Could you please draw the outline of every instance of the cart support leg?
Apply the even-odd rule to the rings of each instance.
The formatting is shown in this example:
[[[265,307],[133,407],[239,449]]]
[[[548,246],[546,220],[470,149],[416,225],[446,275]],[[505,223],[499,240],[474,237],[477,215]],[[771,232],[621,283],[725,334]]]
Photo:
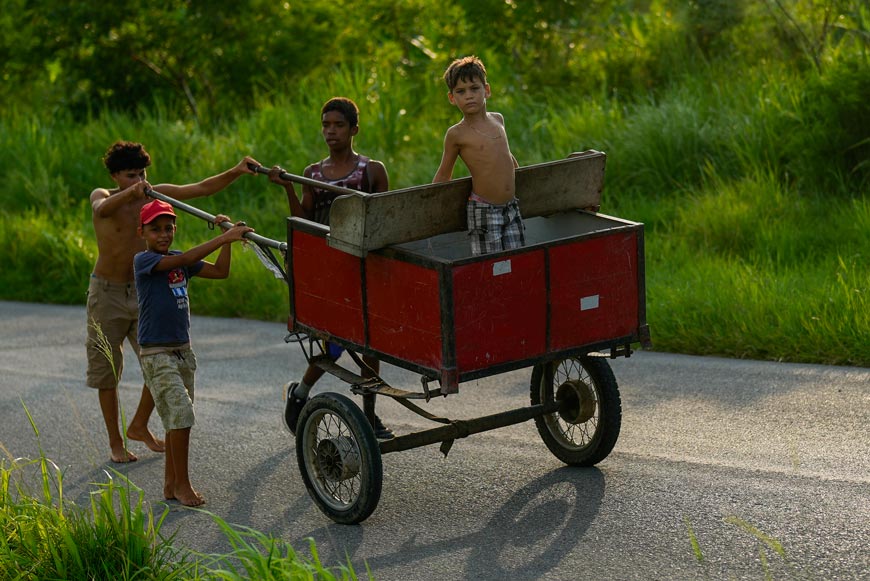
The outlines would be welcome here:
[[[371,426],[374,427],[375,423],[375,394],[367,393],[363,395],[363,408],[364,414],[368,420]]]
[[[416,448],[440,442],[449,442],[472,434],[508,426],[524,422],[539,416],[556,412],[561,408],[559,402],[555,401],[481,417],[468,420],[456,420],[447,425],[398,437],[391,440],[379,442],[381,454]]]

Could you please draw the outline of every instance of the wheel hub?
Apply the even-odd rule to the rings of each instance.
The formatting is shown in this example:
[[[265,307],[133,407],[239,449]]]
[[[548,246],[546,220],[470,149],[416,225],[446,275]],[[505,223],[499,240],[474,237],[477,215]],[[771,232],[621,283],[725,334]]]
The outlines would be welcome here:
[[[359,454],[352,438],[345,436],[334,438],[325,439],[317,443],[316,462],[321,472],[326,479],[333,481],[341,481],[353,478],[359,474],[360,464]]]
[[[584,423],[594,416],[596,405],[596,400],[594,391],[592,387],[580,379],[570,379],[561,384],[557,389],[556,398],[560,403],[559,415],[565,421],[572,424],[579,424]]]

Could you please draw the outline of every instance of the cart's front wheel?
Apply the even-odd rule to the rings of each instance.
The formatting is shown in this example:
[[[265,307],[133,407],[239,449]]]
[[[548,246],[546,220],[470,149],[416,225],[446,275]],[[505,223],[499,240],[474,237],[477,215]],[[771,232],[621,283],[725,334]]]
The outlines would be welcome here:
[[[324,393],[311,398],[302,409],[297,425],[296,436],[297,461],[305,484],[311,496],[321,510],[334,521],[343,524],[356,524],[366,519],[376,508],[381,494],[383,473],[379,446],[369,423],[360,409],[348,397],[333,393]]]
[[[621,402],[617,384],[608,362],[602,358],[583,355],[536,365],[533,370],[530,391],[531,403],[535,405],[556,399],[561,405],[560,411],[535,418],[537,428],[545,444],[554,455],[568,465],[579,466],[591,466],[603,460],[612,450],[618,438],[621,424]]]

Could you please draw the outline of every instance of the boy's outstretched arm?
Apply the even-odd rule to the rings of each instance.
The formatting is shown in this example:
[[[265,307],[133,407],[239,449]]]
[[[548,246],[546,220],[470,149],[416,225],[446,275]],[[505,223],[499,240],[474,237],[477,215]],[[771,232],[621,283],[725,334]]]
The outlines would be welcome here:
[[[285,180],[280,177],[285,170],[279,166],[275,165],[269,171],[268,176],[271,182],[281,186],[284,188],[287,198],[291,216],[301,217],[307,219],[311,218],[310,212],[306,208],[304,202],[306,202],[306,194],[303,186],[303,200],[301,203],[296,194],[294,186],[292,181]]]
[[[232,242],[242,240],[245,233],[253,231],[253,228],[247,227],[244,222],[237,222],[233,227],[225,231],[224,235],[230,235],[230,241],[221,246],[220,252],[217,259],[214,264],[208,262],[204,262],[203,267],[197,275],[202,278],[223,279],[228,277],[230,271]],[[216,216],[216,223],[230,222],[229,218],[222,215]]]
[[[202,260],[219,248],[225,249],[232,242],[241,240],[246,232],[254,232],[253,228],[245,226],[243,222],[238,222],[235,226],[206,242],[177,255],[165,255],[158,264],[153,267],[152,271],[161,271],[190,266]],[[226,278],[229,272],[229,254],[219,268],[216,264],[206,263],[197,276],[208,278]],[[214,223],[220,223],[230,221],[225,215],[217,215]]]
[[[440,165],[433,179],[433,183],[448,181],[452,179],[454,169],[457,158],[459,157],[460,149],[455,137],[454,133],[451,128],[447,133],[444,140],[444,146],[442,158]]]
[[[262,165],[250,156],[246,156],[236,166],[221,173],[196,183],[183,185],[161,184],[154,187],[156,191],[179,200],[183,200],[211,195],[225,188],[243,174],[249,174],[256,175],[256,171],[252,170],[247,164],[251,164],[255,167]]]
[[[145,191],[152,187],[147,181],[143,180],[134,184],[126,189],[112,195],[106,188],[98,188],[93,191],[90,197],[93,212],[97,217],[104,218],[111,216],[121,207],[135,199],[145,199],[146,196]]]

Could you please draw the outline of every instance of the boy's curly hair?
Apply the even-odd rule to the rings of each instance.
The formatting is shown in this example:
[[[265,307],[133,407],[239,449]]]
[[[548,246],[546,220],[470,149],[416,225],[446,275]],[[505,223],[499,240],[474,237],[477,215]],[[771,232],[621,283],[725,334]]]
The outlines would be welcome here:
[[[151,165],[151,157],[147,152],[142,144],[128,141],[117,141],[108,148],[103,158],[103,162],[110,174],[129,169],[143,169]]]
[[[443,77],[450,91],[452,91],[460,80],[466,81],[470,81],[477,78],[484,84],[486,84],[486,70],[482,61],[476,56],[467,56],[461,58],[455,59],[446,70]]]
[[[321,111],[321,117],[328,112],[333,111],[337,111],[343,114],[351,128],[358,126],[359,118],[359,110],[355,102],[348,98],[344,97],[333,97],[324,104]]]

